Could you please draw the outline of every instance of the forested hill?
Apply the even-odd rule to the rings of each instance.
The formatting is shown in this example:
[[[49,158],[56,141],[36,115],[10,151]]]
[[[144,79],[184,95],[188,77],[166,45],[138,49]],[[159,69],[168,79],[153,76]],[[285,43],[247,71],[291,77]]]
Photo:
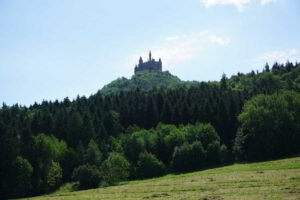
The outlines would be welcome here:
[[[173,88],[181,85],[185,82],[182,81],[177,77],[171,74],[170,72],[166,71],[162,72],[153,70],[149,71],[142,71],[138,72],[129,79],[123,77],[113,81],[101,89],[101,93],[107,95],[105,94],[110,94],[117,93],[121,91],[125,91],[123,92],[134,90],[138,88],[142,90],[148,90],[153,88],[154,87]]]
[[[47,101],[27,107],[17,105],[9,106],[3,105],[0,111],[0,195],[3,199],[48,193],[55,190],[63,183],[72,181],[81,189],[115,184],[120,181],[128,179],[138,179],[159,176],[171,172],[182,172],[204,168],[238,160],[266,160],[300,153],[300,64],[287,63],[285,65],[276,63],[270,68],[267,64],[261,72],[239,73],[228,79],[224,73],[219,82],[200,82],[186,83],[166,72],[158,74],[148,72],[135,75],[131,80],[122,79],[116,81],[89,97],[79,97],[71,102],[67,97],[62,101]]]
[[[246,74],[238,73],[230,78],[228,80],[224,73],[223,75],[227,80],[227,87],[235,90],[236,89],[250,92],[254,92],[260,88],[264,88],[266,90],[273,90],[274,88],[281,89],[299,89],[300,87],[299,69],[297,68],[298,64],[294,65],[291,63],[287,62],[285,66],[281,64],[275,63],[271,68],[267,63],[264,68],[262,73],[258,73],[253,71]],[[172,75],[169,71],[162,72],[153,70],[149,71],[141,71],[134,75],[130,79],[124,78],[126,77],[119,78],[106,85],[99,91],[102,95],[115,94],[124,91],[122,92],[134,91],[135,89],[139,89],[144,91],[148,91],[154,88],[172,89],[180,87],[184,87],[188,88],[192,86],[196,86],[200,83],[196,81],[184,81],[180,80],[177,76]],[[221,80],[219,83],[215,82],[209,84],[220,84]]]

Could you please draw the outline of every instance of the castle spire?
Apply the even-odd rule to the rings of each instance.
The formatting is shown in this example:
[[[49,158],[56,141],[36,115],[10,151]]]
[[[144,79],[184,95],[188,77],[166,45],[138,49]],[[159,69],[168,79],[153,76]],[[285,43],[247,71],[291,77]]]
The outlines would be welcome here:
[[[151,61],[152,60],[151,49],[149,52],[149,61]]]
[[[140,64],[144,63],[143,62],[142,56],[141,58],[140,56],[139,63]]]

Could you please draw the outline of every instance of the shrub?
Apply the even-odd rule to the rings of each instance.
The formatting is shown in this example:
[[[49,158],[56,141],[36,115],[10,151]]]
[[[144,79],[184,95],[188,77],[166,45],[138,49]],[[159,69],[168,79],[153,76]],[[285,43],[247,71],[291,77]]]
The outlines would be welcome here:
[[[226,145],[222,144],[220,148],[221,163],[224,163],[228,161],[229,160],[228,156],[229,157],[228,153],[228,149],[227,149]]]
[[[79,188],[84,189],[94,188],[98,187],[99,184],[101,180],[101,176],[100,172],[96,166],[87,164],[86,165],[82,165],[73,170],[73,174],[72,176],[74,180],[79,182]]]
[[[57,162],[52,161],[46,178],[46,183],[48,191],[53,191],[53,190],[58,188],[60,185],[62,181],[62,168],[61,168],[59,163]]]
[[[171,157],[174,150],[176,146],[178,146],[182,145],[185,141],[186,140],[185,135],[183,131],[179,129],[173,129],[168,135],[164,137],[164,141],[166,145],[168,152],[168,156]]]
[[[137,171],[138,177],[143,178],[148,178],[160,176],[166,173],[166,169],[163,163],[156,158],[153,154],[146,152],[140,154],[139,159],[137,165]]]
[[[220,164],[221,160],[221,148],[220,143],[219,141],[215,141],[208,144],[207,151],[207,158],[206,160],[208,165],[211,165]]]
[[[182,128],[186,129],[187,133],[187,139],[189,143],[192,143],[196,141],[201,141],[202,144],[205,149],[207,149],[209,144],[216,141],[220,141],[220,138],[214,127],[210,124],[204,124],[198,123],[195,125],[189,125]]]
[[[103,162],[101,166],[101,170],[103,177],[104,182],[109,185],[112,185],[117,183],[120,181],[126,180],[128,178],[129,174],[129,163],[125,158],[124,156],[119,153],[113,152],[112,152],[107,159]]]
[[[181,147],[176,147],[172,158],[172,166],[175,171],[180,171],[178,172],[198,169],[203,166],[203,164],[205,161],[205,152],[203,147],[200,141],[197,141],[191,144],[186,143],[180,146]]]
[[[33,170],[33,169],[29,162],[25,159],[20,156],[18,156],[13,162],[12,171],[13,175],[11,178],[12,183],[11,188],[11,193],[13,197],[22,197],[26,196],[30,194],[31,186],[32,188],[31,181],[31,177]]]

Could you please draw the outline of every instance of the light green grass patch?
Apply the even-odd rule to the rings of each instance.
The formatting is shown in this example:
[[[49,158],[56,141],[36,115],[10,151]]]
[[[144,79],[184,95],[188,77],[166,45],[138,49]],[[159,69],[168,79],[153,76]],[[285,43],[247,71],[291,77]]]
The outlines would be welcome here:
[[[300,157],[291,158],[272,161],[242,164],[235,164],[228,166],[189,173],[176,175],[172,174],[158,178],[143,180],[124,182],[117,186],[81,191],[71,192],[65,192],[72,186],[66,185],[55,193],[48,195],[38,197],[30,198],[30,200],[90,200],[152,200],[207,200],[256,200],[260,199],[271,200],[281,200],[285,199],[292,200],[300,199]]]

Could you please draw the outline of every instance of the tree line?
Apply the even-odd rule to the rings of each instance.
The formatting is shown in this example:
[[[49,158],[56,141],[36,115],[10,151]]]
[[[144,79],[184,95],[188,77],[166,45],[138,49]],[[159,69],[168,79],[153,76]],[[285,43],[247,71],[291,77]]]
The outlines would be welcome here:
[[[224,73],[219,82],[195,82],[187,84],[181,84],[174,88],[154,87],[149,90],[143,90],[138,87],[128,91],[119,91],[103,95],[101,90],[88,98],[78,97],[72,101],[66,98],[62,101],[46,101],[26,107],[17,105],[9,106],[4,104],[0,110],[0,195],[4,198],[13,198],[43,194],[56,190],[61,184],[72,181],[77,183],[77,189],[83,189],[116,184],[122,180],[156,177],[170,172],[177,173],[200,169],[236,160],[264,160],[299,153],[300,131],[300,64],[287,62],[285,65],[276,63],[270,68],[267,63],[262,72],[239,73],[228,79]]]

